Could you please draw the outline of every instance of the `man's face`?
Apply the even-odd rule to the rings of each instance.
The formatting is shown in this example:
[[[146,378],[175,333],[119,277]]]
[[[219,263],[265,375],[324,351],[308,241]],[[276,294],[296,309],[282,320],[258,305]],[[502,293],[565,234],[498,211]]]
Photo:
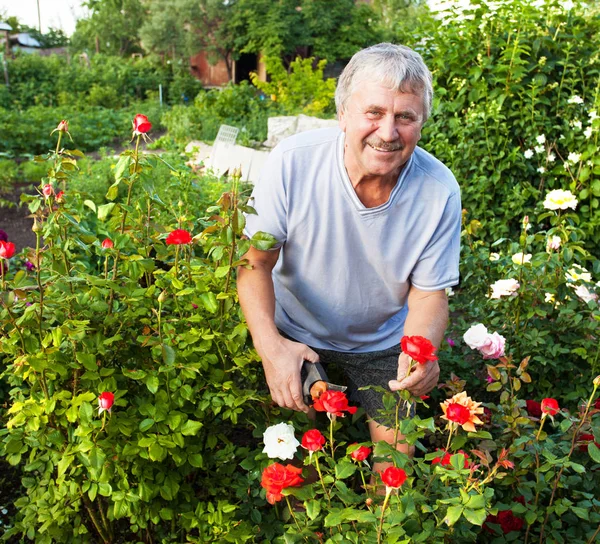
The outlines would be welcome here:
[[[340,127],[345,133],[345,145],[344,162],[352,183],[357,183],[366,177],[397,177],[403,166],[409,159],[420,138],[424,115],[424,108],[422,96],[409,93],[402,93],[375,82],[362,82],[350,96],[340,115]]]

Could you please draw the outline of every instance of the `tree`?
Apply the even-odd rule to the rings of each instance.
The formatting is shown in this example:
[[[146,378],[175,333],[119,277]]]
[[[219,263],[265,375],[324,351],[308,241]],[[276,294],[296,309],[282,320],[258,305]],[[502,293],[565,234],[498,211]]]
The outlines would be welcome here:
[[[71,40],[74,50],[96,50],[106,53],[124,56],[142,51],[139,36],[139,31],[146,17],[145,9],[140,0],[87,0],[83,5],[92,11],[90,18],[79,20]]]
[[[225,62],[230,79],[233,75],[233,63],[237,58],[235,47],[235,29],[231,27],[235,17],[236,2],[223,0],[151,0],[149,4],[148,18],[141,31],[144,47],[154,52],[168,55],[173,58],[189,56],[201,50],[207,51],[209,61],[215,64],[219,59]]]

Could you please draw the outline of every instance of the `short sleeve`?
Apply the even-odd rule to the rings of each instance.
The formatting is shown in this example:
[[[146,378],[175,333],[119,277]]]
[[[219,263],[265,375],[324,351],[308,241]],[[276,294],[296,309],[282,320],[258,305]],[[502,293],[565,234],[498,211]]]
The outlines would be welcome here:
[[[268,157],[262,170],[258,181],[253,190],[249,203],[257,212],[257,214],[245,214],[246,220],[245,235],[251,238],[255,234],[260,231],[273,235],[279,243],[273,249],[281,247],[287,239],[287,200],[286,175],[283,158],[283,154],[280,148],[275,148]]]
[[[434,291],[444,289],[458,284],[459,278],[460,236],[462,211],[459,193],[452,193],[447,202],[439,223],[433,235],[425,248],[411,274],[411,284],[422,291]]]

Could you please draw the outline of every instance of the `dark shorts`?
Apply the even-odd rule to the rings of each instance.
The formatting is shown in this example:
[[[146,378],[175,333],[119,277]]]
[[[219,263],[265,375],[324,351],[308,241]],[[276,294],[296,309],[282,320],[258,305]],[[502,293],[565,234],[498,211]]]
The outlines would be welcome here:
[[[345,380],[339,384],[348,386],[347,394],[351,402],[358,403],[365,411],[370,419],[388,427],[393,426],[393,421],[382,416],[381,412],[384,408],[382,393],[373,389],[360,389],[367,386],[379,386],[389,391],[388,382],[397,378],[398,364],[398,359],[400,352],[400,344],[385,350],[362,353],[349,353],[310,347],[319,354],[320,362],[325,369],[331,382],[339,383],[336,379],[335,370],[341,371]],[[291,340],[297,341],[283,332],[281,334]],[[336,369],[330,368],[332,364]]]

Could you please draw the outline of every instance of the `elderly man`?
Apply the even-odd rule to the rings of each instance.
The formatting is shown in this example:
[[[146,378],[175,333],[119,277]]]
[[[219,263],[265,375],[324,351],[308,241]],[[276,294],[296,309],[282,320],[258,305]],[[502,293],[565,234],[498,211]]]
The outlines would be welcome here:
[[[238,280],[239,297],[256,348],[262,360],[272,399],[280,406],[307,412],[301,393],[301,368],[304,361],[339,364],[348,379],[350,389],[367,412],[372,440],[394,442],[394,430],[378,422],[378,410],[383,407],[380,394],[371,389],[358,391],[361,386],[380,385],[395,390],[408,389],[413,395],[424,395],[436,385],[440,371],[436,362],[418,366],[407,378],[408,356],[400,353],[399,342],[403,335],[428,337],[438,347],[447,325],[448,313],[445,289],[457,284],[461,214],[460,191],[450,170],[417,145],[432,104],[432,77],[419,54],[404,46],[379,44],[356,53],[340,76],[336,92],[339,127],[301,133],[283,141],[272,152],[252,196],[258,216],[247,216],[246,235],[251,236],[258,231],[270,232],[279,242],[270,252],[251,249],[246,255],[252,269],[240,268]],[[398,444],[399,450],[409,452],[407,444]]]

